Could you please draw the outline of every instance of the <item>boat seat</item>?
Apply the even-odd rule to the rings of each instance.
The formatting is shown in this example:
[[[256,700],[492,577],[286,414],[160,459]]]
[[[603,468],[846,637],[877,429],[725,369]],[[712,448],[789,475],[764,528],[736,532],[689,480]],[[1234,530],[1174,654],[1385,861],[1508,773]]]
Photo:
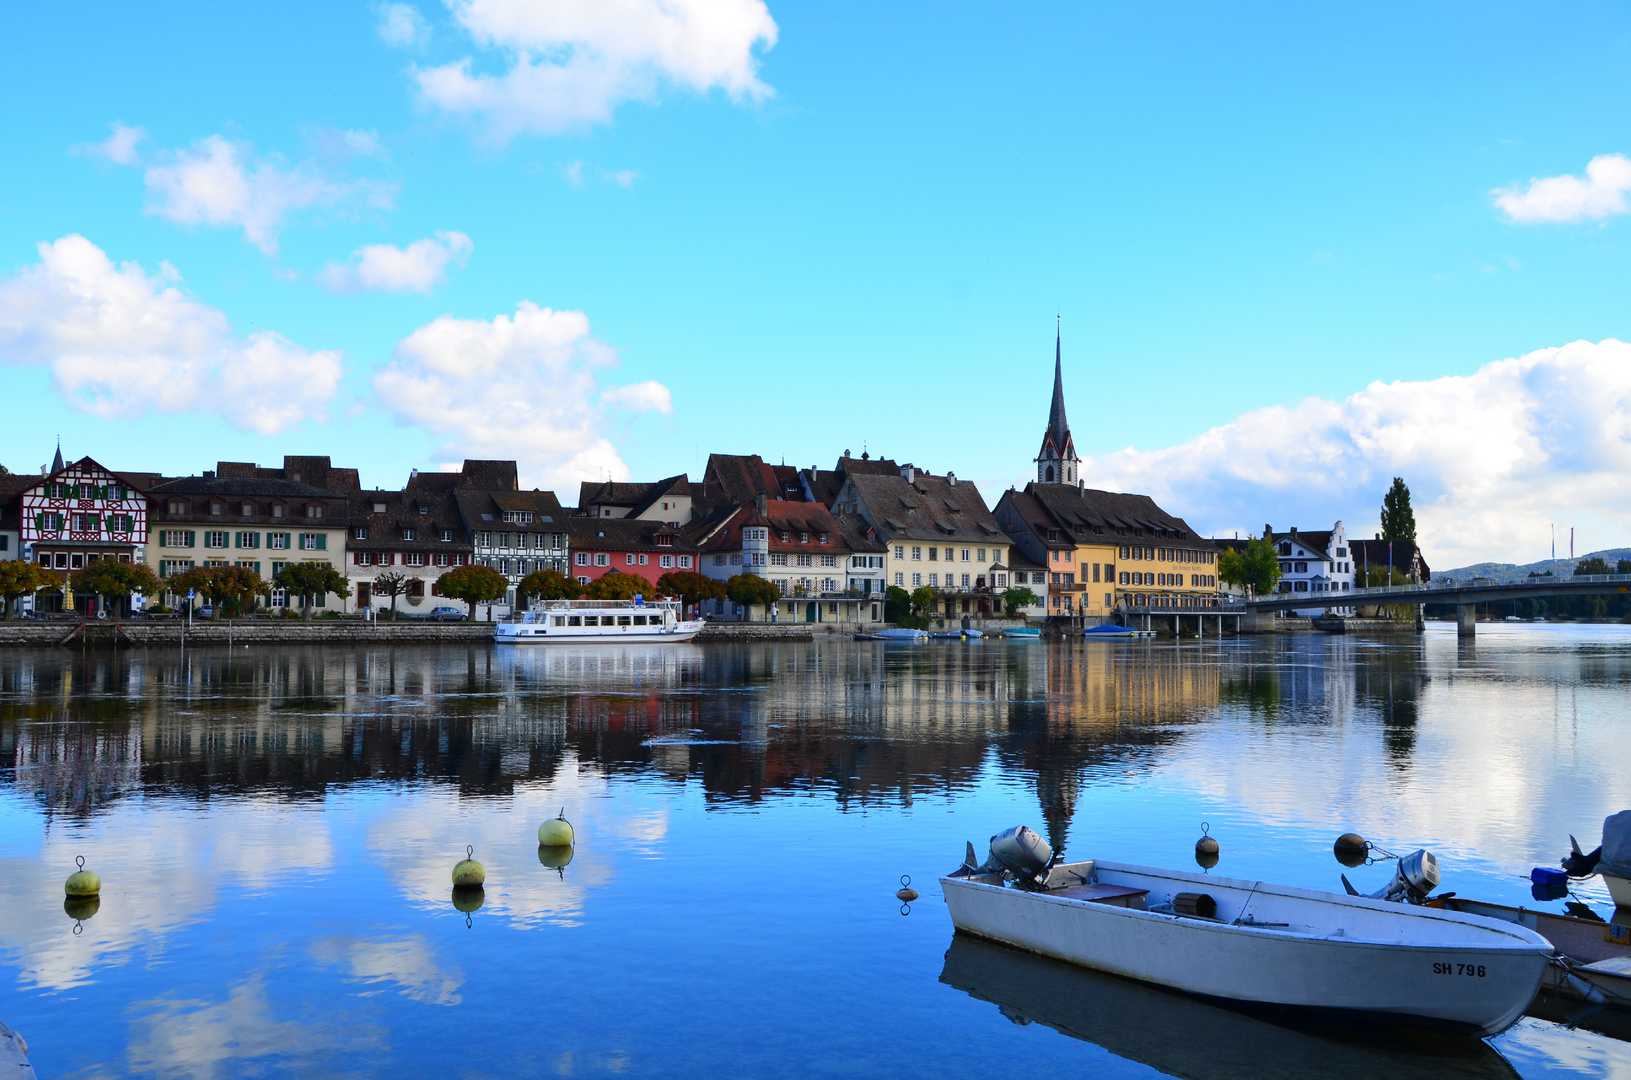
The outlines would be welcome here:
[[[1142,907],[1143,898],[1148,895],[1149,890],[1109,884],[1085,884],[1048,890],[1047,895],[1082,901],[1108,904],[1123,907]]]

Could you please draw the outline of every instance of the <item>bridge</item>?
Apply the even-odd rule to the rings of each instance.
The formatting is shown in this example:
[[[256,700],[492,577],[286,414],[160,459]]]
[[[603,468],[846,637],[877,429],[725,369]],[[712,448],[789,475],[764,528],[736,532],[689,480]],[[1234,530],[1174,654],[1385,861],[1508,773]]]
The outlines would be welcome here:
[[[1607,575],[1577,575],[1566,578],[1541,578],[1504,584],[1481,581],[1463,583],[1447,580],[1426,583],[1363,588],[1341,593],[1279,593],[1226,604],[1206,610],[1207,614],[1258,613],[1330,606],[1334,607],[1438,604],[1453,605],[1458,607],[1458,632],[1462,637],[1475,635],[1477,605],[1513,600],[1565,596],[1600,595],[1631,592],[1631,575],[1611,574]]]

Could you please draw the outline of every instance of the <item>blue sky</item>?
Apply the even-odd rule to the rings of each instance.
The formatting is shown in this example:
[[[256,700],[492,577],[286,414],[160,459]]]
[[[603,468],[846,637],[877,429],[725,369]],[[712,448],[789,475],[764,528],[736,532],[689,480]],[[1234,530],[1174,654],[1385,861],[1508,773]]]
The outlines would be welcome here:
[[[36,469],[55,440],[116,466],[192,473],[220,458],[272,462],[285,453],[328,453],[382,487],[466,454],[519,457],[530,482],[566,488],[577,476],[697,474],[710,450],[827,467],[842,449],[868,450],[978,480],[989,497],[1027,477],[1047,410],[1055,313],[1063,312],[1070,417],[1090,484],[1147,490],[1205,531],[1347,523],[1368,533],[1389,477],[1405,473],[1442,566],[1472,555],[1532,559],[1551,522],[1580,524],[1583,546],[1625,542],[1626,370],[1624,204],[1630,14],[1605,6],[1375,7],[1356,13],[1277,8],[1031,6],[1019,12],[941,5],[472,1],[465,3],[10,7],[0,18],[0,117],[8,153],[0,187],[0,375],[15,404],[0,432],[0,464]],[[1376,381],[1402,386],[1353,401]]]

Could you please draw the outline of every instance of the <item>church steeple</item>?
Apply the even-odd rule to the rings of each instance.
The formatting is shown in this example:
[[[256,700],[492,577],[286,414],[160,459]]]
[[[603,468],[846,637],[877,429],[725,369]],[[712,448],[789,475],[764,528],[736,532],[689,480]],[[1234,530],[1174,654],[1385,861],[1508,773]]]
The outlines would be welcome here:
[[[1079,464],[1067,420],[1062,379],[1062,329],[1056,324],[1056,359],[1052,398],[1047,426],[1036,462],[1037,466],[1037,482],[1044,483],[1076,484]]]
[[[61,471],[64,467],[59,438],[51,470],[53,474]]]

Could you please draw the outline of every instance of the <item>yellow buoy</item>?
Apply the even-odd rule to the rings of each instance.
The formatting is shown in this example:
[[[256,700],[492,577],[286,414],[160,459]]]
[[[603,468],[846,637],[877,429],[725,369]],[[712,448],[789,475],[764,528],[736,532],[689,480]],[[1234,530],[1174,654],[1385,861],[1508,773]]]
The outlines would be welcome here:
[[[470,888],[483,886],[485,879],[485,871],[482,865],[473,859],[473,846],[467,846],[467,857],[456,864],[452,872],[452,883],[455,888]]]
[[[99,876],[93,872],[84,870],[84,856],[77,856],[76,863],[78,869],[67,878],[65,884],[65,895],[69,897],[93,897],[99,895],[101,884]]]
[[[556,819],[548,819],[540,825],[538,832],[538,840],[541,845],[548,847],[561,847],[573,845],[575,838],[573,827],[564,817],[564,806]]]

